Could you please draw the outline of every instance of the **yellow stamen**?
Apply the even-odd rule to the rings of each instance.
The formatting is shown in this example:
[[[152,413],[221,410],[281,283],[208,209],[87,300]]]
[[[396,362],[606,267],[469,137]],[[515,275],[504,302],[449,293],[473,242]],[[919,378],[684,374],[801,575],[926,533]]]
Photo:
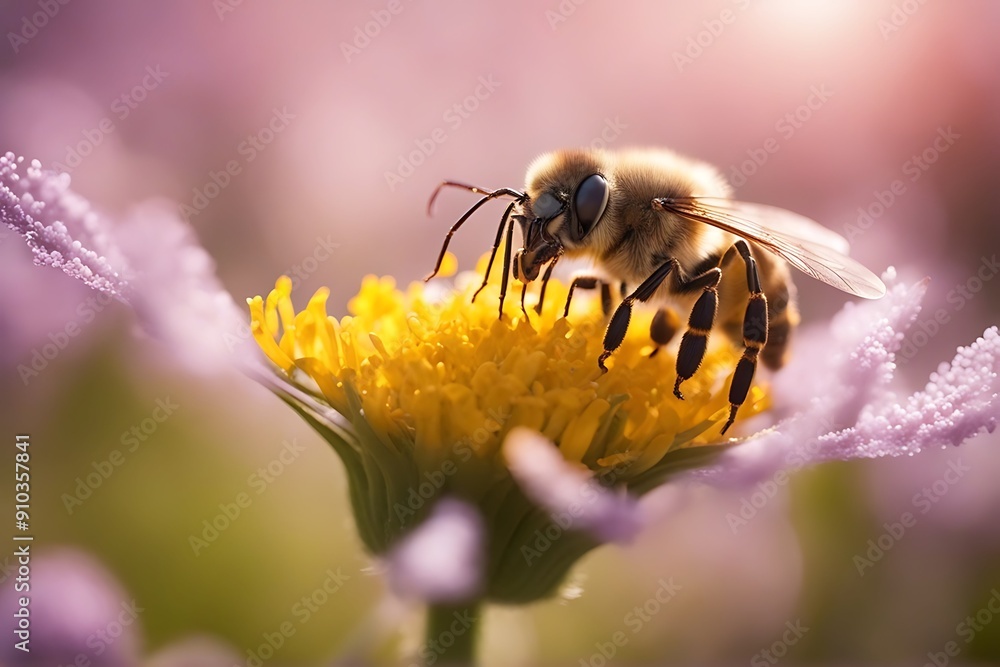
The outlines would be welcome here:
[[[537,430],[556,443],[565,457],[596,469],[625,467],[629,476],[647,471],[672,450],[715,442],[728,408],[727,385],[739,353],[723,336],[715,335],[702,367],[685,385],[685,401],[671,395],[675,374],[671,345],[649,359],[651,313],[637,308],[625,340],[609,361],[610,372],[602,375],[597,365],[606,323],[597,298],[579,298],[570,319],[561,317],[568,289],[555,278],[549,282],[543,313],[535,315],[536,289],[528,293],[529,319],[520,311],[518,290],[510,290],[502,321],[497,319],[498,291],[486,289],[473,304],[470,300],[482,277],[468,274],[457,277],[458,287],[443,298],[433,298],[420,282],[401,292],[392,278],[367,277],[347,308],[351,314],[338,320],[326,314],[327,288],[318,289],[305,309],[295,314],[291,300],[291,280],[282,276],[266,299],[249,299],[252,334],[268,358],[294,381],[311,382],[335,410],[353,419],[362,416],[377,435],[396,447],[410,447],[421,466],[469,450],[485,461],[500,461],[497,453],[506,433],[518,425]],[[764,408],[766,395],[756,387],[739,415],[742,419]],[[360,407],[352,408],[348,395],[360,396]],[[454,258],[448,255],[441,270],[450,270]]]

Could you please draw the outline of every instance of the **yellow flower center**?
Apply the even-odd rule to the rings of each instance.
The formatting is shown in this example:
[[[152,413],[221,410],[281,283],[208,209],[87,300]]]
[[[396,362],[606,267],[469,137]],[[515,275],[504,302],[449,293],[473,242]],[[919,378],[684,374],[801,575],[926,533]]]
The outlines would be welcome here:
[[[291,279],[281,276],[267,298],[248,299],[253,335],[264,353],[294,381],[319,393],[332,408],[354,422],[361,417],[379,438],[398,447],[412,447],[417,461],[436,461],[461,449],[496,462],[504,435],[517,425],[532,428],[556,443],[567,460],[578,461],[596,471],[624,469],[628,478],[643,473],[673,450],[715,442],[728,409],[728,383],[739,354],[723,336],[716,336],[699,371],[684,386],[685,401],[672,396],[675,359],[671,346],[650,359],[649,327],[653,312],[637,308],[623,344],[608,361],[610,371],[603,375],[597,364],[606,323],[598,298],[577,292],[568,319],[562,316],[568,288],[556,279],[549,281],[542,313],[535,314],[538,286],[529,289],[526,318],[520,307],[520,284],[512,281],[502,320],[498,319],[499,293],[495,285],[471,301],[485,266],[481,260],[478,275],[459,275],[456,288],[445,291],[437,284],[415,283],[402,292],[391,278],[366,277],[348,307],[351,315],[337,319],[326,314],[327,288],[318,289],[305,308],[296,313],[291,302]],[[765,394],[756,386],[740,414],[742,419],[764,408]]]

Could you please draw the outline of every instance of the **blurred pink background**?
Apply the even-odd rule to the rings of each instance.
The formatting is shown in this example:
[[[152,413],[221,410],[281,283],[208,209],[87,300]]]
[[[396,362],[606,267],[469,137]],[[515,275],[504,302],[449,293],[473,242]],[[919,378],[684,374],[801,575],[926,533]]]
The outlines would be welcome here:
[[[924,310],[901,359],[901,391],[921,386],[931,370],[998,320],[1000,175],[1000,5],[994,2],[739,0],[688,3],[579,1],[482,3],[393,1],[358,3],[207,2],[7,2],[0,11],[7,42],[0,47],[0,147],[72,173],[74,188],[114,218],[149,196],[167,198],[183,208],[236,299],[265,292],[281,272],[295,275],[298,303],[323,284],[331,287],[331,312],[343,312],[365,273],[392,274],[403,284],[427,274],[447,228],[471,202],[460,192],[445,193],[432,219],[425,216],[426,199],[441,179],[520,188],[527,163],[542,152],[573,146],[665,146],[719,165],[744,199],[777,205],[811,216],[852,239],[853,255],[877,272],[894,265],[907,280],[932,279]],[[34,435],[39,552],[69,544],[91,552],[144,604],[144,655],[193,635],[211,635],[245,657],[336,564],[354,580],[276,653],[275,664],[318,664],[348,651],[362,616],[377,607],[383,591],[352,531],[340,462],[285,406],[241,377],[199,380],[174,369],[154,342],[132,338],[129,312],[114,304],[83,322],[84,289],[56,273],[31,267],[29,251],[13,234],[0,232],[0,323],[4,430]],[[686,588],[616,659],[647,663],[673,659],[744,663],[772,645],[797,618],[811,629],[788,650],[790,659],[917,663],[955,637],[957,623],[984,605],[1000,582],[999,438],[990,435],[956,450],[904,460],[832,466],[801,475],[762,510],[749,528],[734,535],[722,517],[740,507],[741,495],[706,489],[629,549],[601,549],[582,563],[586,594],[567,605],[554,600],[518,614],[500,609],[486,639],[497,665],[522,661],[576,664],[622,626],[622,617],[671,575]],[[208,553],[193,554],[187,539],[292,437],[308,444],[303,464],[292,464]],[[959,457],[972,468],[871,571],[860,577],[852,560]],[[62,497],[168,394],[182,406],[81,506],[69,513]],[[490,245],[500,204],[471,219],[451,245],[465,269]],[[849,298],[798,275],[805,326],[819,326]],[[24,380],[18,369],[73,320],[82,328],[39,374]],[[1000,661],[1000,622],[961,642],[960,660]],[[402,639],[393,637],[365,650],[388,662]],[[518,633],[525,648],[506,646],[502,633]]]

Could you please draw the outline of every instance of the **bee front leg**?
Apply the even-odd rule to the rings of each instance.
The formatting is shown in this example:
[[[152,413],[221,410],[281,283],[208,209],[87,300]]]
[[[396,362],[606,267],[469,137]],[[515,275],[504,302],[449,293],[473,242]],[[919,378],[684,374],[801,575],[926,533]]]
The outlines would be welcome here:
[[[767,299],[761,289],[756,262],[752,255],[748,244],[743,240],[738,240],[734,246],[743,260],[746,267],[749,298],[743,321],[743,333],[744,351],[735,371],[729,393],[730,413],[727,421],[721,431],[723,435],[733,423],[739,408],[746,400],[755,372],[758,354],[767,342],[768,330]]]
[[[534,309],[537,314],[541,314],[548,284],[554,269],[561,255],[556,255],[548,266],[541,279],[541,286],[538,301]],[[523,308],[523,297],[522,299],[522,310]]]
[[[625,297],[613,314],[604,339],[604,351],[598,359],[598,366],[606,373],[608,369],[603,362],[621,345],[627,332],[631,316],[633,302],[637,300],[644,302],[649,300],[671,272],[675,270],[675,275],[679,275],[680,269],[676,259],[671,258],[664,263],[632,293]]]
[[[502,320],[503,314],[503,307],[506,295],[510,273],[511,261],[511,248],[513,240],[513,234],[514,222],[512,219],[507,226],[506,242],[503,260],[503,269],[499,299],[498,319]],[[489,270],[488,268],[484,280],[484,287],[489,275]],[[503,220],[506,221],[506,213]],[[474,294],[473,300],[476,298]]]
[[[490,273],[504,233],[505,228],[508,226],[508,218],[517,202],[512,202],[507,208],[501,219],[497,232],[496,238],[492,248],[490,256],[481,286],[477,289],[472,298],[474,303],[478,295],[488,284]],[[513,228],[513,222],[512,220],[509,227]],[[506,263],[509,269],[509,259]]]

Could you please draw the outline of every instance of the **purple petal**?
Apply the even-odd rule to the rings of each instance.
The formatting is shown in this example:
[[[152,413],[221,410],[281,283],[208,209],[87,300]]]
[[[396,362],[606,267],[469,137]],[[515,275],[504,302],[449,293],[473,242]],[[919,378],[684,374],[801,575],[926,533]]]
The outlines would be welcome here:
[[[245,311],[237,305],[216,277],[214,260],[200,245],[192,229],[176,212],[176,206],[165,201],[149,200],[136,207],[116,230],[116,240],[132,266],[138,269],[130,281],[134,295],[133,306],[143,327],[150,335],[168,343],[183,362],[195,371],[218,370],[235,361],[250,363],[259,356],[251,339]]]
[[[716,466],[691,474],[695,478],[714,483],[744,485],[760,481],[783,469],[794,469],[825,461],[915,454],[931,447],[957,445],[982,432],[994,430],[1000,410],[997,375],[1000,356],[1000,339],[994,326],[969,347],[960,348],[951,364],[943,364],[924,389],[900,403],[888,388],[895,368],[895,353],[899,350],[905,331],[915,320],[926,284],[922,283],[910,288],[894,284],[885,300],[847,307],[834,321],[829,337],[815,342],[816,349],[834,350],[833,354],[805,354],[806,362],[779,375],[775,383],[785,395],[795,391],[815,396],[798,415],[750,438],[720,459]],[[824,389],[808,388],[809,379],[819,376],[829,385]],[[835,352],[846,347],[848,355]]]
[[[128,302],[127,283],[122,276],[128,270],[110,238],[106,221],[94,212],[87,201],[70,191],[70,175],[43,171],[39,162],[35,159],[22,174],[18,170],[24,160],[9,152],[0,157],[0,220],[22,235],[33,252],[35,264],[57,268],[94,289]]]
[[[943,364],[930,378],[924,390],[913,394],[902,404],[888,404],[865,412],[855,427],[821,437],[815,461],[842,459],[912,455],[928,449],[959,445],[966,440],[984,432],[993,432],[1000,413],[997,376],[1000,369],[1000,337],[996,327],[991,327],[972,345],[959,348],[951,364]]]
[[[115,225],[93,211],[87,201],[70,190],[70,175],[43,171],[37,160],[22,174],[18,170],[24,160],[9,153],[0,158],[0,219],[23,236],[35,255],[36,264],[54,266],[98,291],[102,291],[132,305],[144,330],[167,343],[181,360],[197,371],[217,371],[235,362],[246,367],[256,365],[261,357],[250,337],[244,310],[239,308],[215,276],[214,262],[199,244],[190,226],[180,218],[174,205],[152,200],[137,207],[123,224]]]
[[[508,435],[503,447],[503,452],[512,475],[528,498],[551,515],[563,529],[585,530],[604,542],[629,542],[637,535],[644,522],[637,502],[623,492],[616,492],[601,485],[594,479],[592,471],[582,466],[572,464],[565,459],[554,444],[537,433],[526,428],[515,428]]]
[[[773,385],[775,404],[793,412],[820,410],[829,422],[823,431],[853,424],[863,406],[888,385],[895,369],[894,356],[902,344],[903,334],[914,321],[919,313],[927,285],[924,281],[913,286],[897,283],[894,270],[890,268],[882,277],[888,288],[886,296],[880,300],[849,303],[829,322],[804,331],[795,344],[791,361],[785,369],[775,375]]]
[[[388,579],[393,591],[402,597],[415,598],[428,602],[459,602],[473,598],[481,590],[484,541],[482,517],[472,506],[457,500],[446,498],[437,502],[430,516],[399,543],[388,557]]]
[[[34,556],[31,565],[29,608],[31,625],[30,652],[25,653],[13,647],[16,641],[11,629],[0,650],[1,664],[29,667],[87,664],[105,667],[132,667],[138,663],[138,654],[142,607],[129,597],[107,571],[88,555],[78,551],[64,550]],[[9,629],[13,627],[20,594],[14,591],[14,580],[6,581],[0,596],[0,608]]]

